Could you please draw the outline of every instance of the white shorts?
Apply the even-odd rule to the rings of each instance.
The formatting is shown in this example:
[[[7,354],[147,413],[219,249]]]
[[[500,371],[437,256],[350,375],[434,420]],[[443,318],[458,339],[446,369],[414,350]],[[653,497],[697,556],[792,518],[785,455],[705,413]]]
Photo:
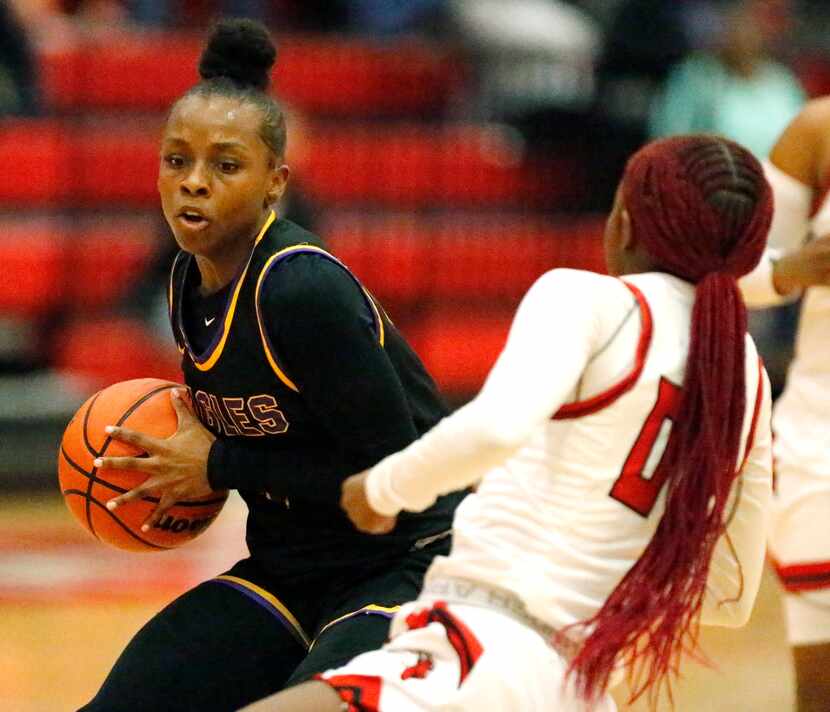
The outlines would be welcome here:
[[[769,554],[784,589],[784,606],[789,642],[794,645],[806,645],[830,642],[830,472],[818,474],[776,463],[776,484],[769,537]]]
[[[318,678],[331,685],[348,705],[348,712],[548,712],[588,712],[588,708],[564,684],[567,662],[534,629],[495,609],[466,604],[447,604],[423,597],[402,607],[393,620],[390,632],[391,640],[382,649],[360,655],[343,667],[328,671]],[[616,712],[616,705],[606,694],[590,712]]]

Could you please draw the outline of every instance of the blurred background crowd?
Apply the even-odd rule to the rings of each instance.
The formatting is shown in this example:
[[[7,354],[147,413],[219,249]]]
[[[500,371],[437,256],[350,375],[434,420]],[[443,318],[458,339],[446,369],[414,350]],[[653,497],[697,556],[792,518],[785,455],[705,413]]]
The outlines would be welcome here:
[[[813,0],[0,0],[0,149],[5,159],[0,185],[0,478],[11,487],[53,486],[55,447],[68,418],[85,397],[105,384],[132,377],[155,376],[179,380],[177,356],[166,322],[165,283],[174,245],[160,214],[155,188],[158,133],[168,104],[194,82],[199,46],[212,19],[220,14],[256,17],[270,25],[280,46],[273,90],[287,108],[292,188],[280,212],[317,232],[385,304],[454,403],[475,393],[504,340],[511,314],[523,292],[546,269],[563,266],[602,270],[600,231],[627,156],[650,137],[693,131],[717,132],[742,142],[762,159],[807,97],[830,93],[830,5]],[[753,325],[777,388],[784,378],[795,318],[794,305],[753,315]]]

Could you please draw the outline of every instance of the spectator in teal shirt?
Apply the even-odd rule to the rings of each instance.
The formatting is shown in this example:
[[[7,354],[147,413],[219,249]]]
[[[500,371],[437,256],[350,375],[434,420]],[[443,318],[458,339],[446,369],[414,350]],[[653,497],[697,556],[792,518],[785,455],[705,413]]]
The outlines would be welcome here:
[[[788,68],[771,58],[769,51],[772,41],[786,29],[786,3],[781,0],[734,0],[727,3],[721,16],[720,30],[710,51],[693,54],[678,64],[668,76],[664,89],[658,95],[652,107],[649,123],[650,135],[656,137],[695,132],[707,132],[720,134],[744,144],[759,158],[765,158],[779,135],[804,104],[805,96],[798,80]]]

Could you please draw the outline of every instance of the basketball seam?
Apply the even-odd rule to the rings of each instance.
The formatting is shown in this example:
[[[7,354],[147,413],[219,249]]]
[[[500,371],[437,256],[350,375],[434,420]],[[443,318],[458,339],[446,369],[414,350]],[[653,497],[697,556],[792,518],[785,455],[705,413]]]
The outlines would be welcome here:
[[[95,529],[92,516],[92,503],[100,508],[127,533],[135,540],[153,549],[166,550],[173,548],[153,543],[136,534],[128,525],[106,507],[104,503],[92,495],[93,487],[97,483],[123,494],[128,490],[97,476],[98,468],[94,466],[90,472],[71,459],[61,444],[60,454],[68,465],[78,473],[87,478],[88,482],[86,489],[67,489],[62,491],[64,495],[82,496],[85,500],[84,509],[87,527],[91,534],[101,541],[101,538]],[[82,428],[82,435],[85,448],[95,458],[103,456],[114,438],[107,434],[99,452],[91,445],[88,429],[92,410],[103,390],[101,390],[92,397],[84,413]],[[159,393],[178,387],[177,384],[170,383],[154,388],[133,402],[121,415],[116,422],[115,426],[121,426],[140,406]],[[175,506],[186,508],[208,507],[223,504],[227,497],[218,497],[210,500],[190,502],[176,502]],[[146,495],[141,497],[142,501],[158,504],[159,498]]]
[[[136,401],[124,412],[116,423],[116,426],[121,426],[132,413],[141,405],[155,395],[163,391],[178,387],[172,384],[158,387],[149,392]],[[93,401],[87,409],[84,420],[84,438],[88,448],[95,458],[104,455],[113,438],[109,435],[107,435],[100,451],[96,452],[89,442],[87,432],[88,418],[99,392]]]
[[[87,448],[92,455],[97,458],[103,456],[112,440],[111,435],[106,437],[100,452],[96,452],[92,447],[88,437],[87,429],[89,416],[92,409],[99,396],[104,391],[99,391],[93,398],[88,407],[84,415],[83,430],[84,441]],[[152,390],[140,398],[127,408],[115,424],[120,427],[130,415],[142,404],[155,395],[163,391],[177,387],[173,384],[156,387]],[[97,538],[91,516],[90,499],[92,488],[97,478],[95,478],[97,468],[93,467],[90,480],[87,489],[87,501],[85,505],[85,512],[88,525]]]
[[[64,490],[64,495],[78,495],[86,497],[87,504],[92,503],[99,507],[109,516],[127,533],[135,539],[144,544],[155,549],[168,550],[173,547],[167,547],[159,545],[144,539],[131,530],[127,525],[114,514],[108,510],[102,502],[94,498],[86,496],[82,490],[72,489]]]
[[[87,435],[87,426],[90,411],[100,395],[101,391],[98,391],[92,398],[84,414],[82,433],[84,442],[87,449],[94,457],[98,456],[94,449],[92,448]],[[84,510],[87,521],[87,527],[96,538],[99,538],[91,519],[91,510],[89,501],[94,481],[91,477],[86,490]],[[93,467],[93,477],[96,468]]]

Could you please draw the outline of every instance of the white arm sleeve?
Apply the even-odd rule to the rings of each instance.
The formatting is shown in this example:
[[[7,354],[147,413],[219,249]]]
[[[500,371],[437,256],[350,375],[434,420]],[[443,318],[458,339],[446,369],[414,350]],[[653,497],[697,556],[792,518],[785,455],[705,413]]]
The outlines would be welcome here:
[[[773,190],[774,204],[774,213],[767,241],[768,247],[757,267],[738,282],[748,307],[757,307],[773,306],[784,303],[798,297],[798,293],[791,295],[780,295],[774,288],[772,278],[772,262],[783,254],[795,250],[805,242],[808,236],[812,197],[811,188],[784,172],[769,161],[765,161],[764,166],[765,175]]]
[[[742,471],[733,488],[727,512],[731,512],[737,496],[738,501],[725,535],[718,541],[712,558],[700,622],[705,625],[738,627],[746,624],[749,619],[760,584],[765,558],[767,525],[771,498],[772,468],[771,402],[769,381],[764,370],[762,402],[759,412],[753,444]]]
[[[366,483],[367,496],[372,509],[389,517],[402,510],[421,511],[429,507],[438,496],[470,485],[479,480],[488,470],[502,462],[526,442],[538,426],[553,415],[576,385],[598,338],[600,305],[609,292],[619,301],[618,285],[611,279],[573,270],[554,270],[541,277],[525,296],[515,316],[506,345],[477,397],[405,449],[384,459],[369,472]]]

